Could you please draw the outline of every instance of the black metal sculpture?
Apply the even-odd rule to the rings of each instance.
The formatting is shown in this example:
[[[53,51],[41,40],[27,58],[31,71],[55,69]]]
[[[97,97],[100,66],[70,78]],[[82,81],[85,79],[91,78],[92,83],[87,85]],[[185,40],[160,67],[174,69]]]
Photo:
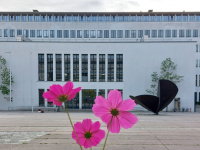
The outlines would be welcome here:
[[[176,85],[172,82],[168,80],[159,80],[158,87],[158,92],[157,96],[149,95],[140,95],[135,97],[130,95],[130,98],[134,100],[135,100],[136,104],[138,104],[142,106],[148,110],[153,112],[157,114],[161,111],[167,106],[168,106],[175,97],[178,92],[178,89]]]

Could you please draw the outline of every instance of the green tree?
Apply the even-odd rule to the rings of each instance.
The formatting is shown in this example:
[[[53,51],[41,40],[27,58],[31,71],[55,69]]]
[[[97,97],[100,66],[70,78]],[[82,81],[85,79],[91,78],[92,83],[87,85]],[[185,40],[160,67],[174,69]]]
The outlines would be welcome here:
[[[10,85],[10,70],[7,68],[6,63],[6,59],[4,59],[1,55],[0,57],[0,89],[2,94],[5,95],[9,95],[10,91],[9,87]],[[12,75],[11,78],[11,84],[15,83],[14,82]]]
[[[157,72],[153,72],[151,75],[152,79],[151,89],[147,89],[146,91],[150,94],[155,95],[157,95],[158,81],[161,79],[166,79],[171,81],[175,83],[176,84],[182,81],[183,80],[183,76],[177,75],[176,73],[177,65],[170,59],[172,58],[166,58],[161,64],[160,76]]]

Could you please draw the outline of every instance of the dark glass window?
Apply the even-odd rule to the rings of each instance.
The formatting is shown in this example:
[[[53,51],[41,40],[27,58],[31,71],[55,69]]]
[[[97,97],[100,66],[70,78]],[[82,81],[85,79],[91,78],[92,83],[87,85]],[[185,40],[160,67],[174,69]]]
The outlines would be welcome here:
[[[99,54],[99,81],[101,82],[105,82],[105,54]]]
[[[116,74],[116,81],[120,82],[123,81],[123,54],[117,54],[117,58],[116,63],[117,67]]]
[[[38,80],[40,81],[44,81],[44,54],[38,54]]]
[[[47,54],[47,81],[53,81],[53,54]]]
[[[109,38],[109,30],[104,30],[104,38]]]
[[[17,31],[17,36],[22,35],[22,31],[23,30],[19,29]]]
[[[70,54],[65,54],[64,57],[64,68],[65,68],[64,72],[65,78],[64,76],[65,80],[66,81],[70,81]]]
[[[96,90],[94,89],[83,89],[82,92],[82,108],[85,109],[91,109],[92,108],[94,103],[96,102],[94,101],[96,97]]]
[[[179,37],[184,37],[184,30],[179,30]]]
[[[8,37],[8,29],[4,29],[4,37]]]
[[[10,37],[15,37],[15,30],[14,29],[10,29]]]
[[[149,37],[147,38],[150,38],[150,30],[145,30],[145,35]]]
[[[114,54],[108,54],[108,82],[113,82],[114,80]]]
[[[60,54],[56,54],[56,81],[62,81],[62,55]]]
[[[70,38],[76,38],[76,34],[75,30],[70,30]]]
[[[79,54],[73,54],[73,81],[79,81]]]
[[[64,30],[64,38],[69,38],[69,30]]]
[[[54,30],[50,30],[50,38],[54,38],[55,36],[55,31]]]
[[[105,97],[105,89],[99,89],[98,95],[102,95],[100,96]]]
[[[42,37],[42,30],[37,30],[37,37]]]
[[[53,107],[53,102],[47,102],[47,107]],[[46,90],[49,91],[49,89]]]
[[[96,80],[96,75],[97,67],[96,58],[96,54],[91,54],[90,57],[90,80],[91,82],[95,82]]]
[[[57,30],[57,38],[62,38],[62,30]]]
[[[143,36],[143,30],[138,30],[138,38],[142,38]]]
[[[35,30],[30,30],[30,37],[35,37]]]
[[[89,30],[84,30],[84,38],[89,38]]]
[[[29,30],[23,30],[23,33],[24,37],[29,37]]]
[[[125,30],[125,38],[130,38],[130,30]]]
[[[196,93],[195,91],[194,96],[195,104],[197,101],[197,91]]]
[[[39,105],[40,107],[44,107],[45,101],[42,95],[43,95],[44,91],[44,89],[39,89],[38,93],[39,91]]]
[[[172,37],[177,37],[177,30],[172,30]]]
[[[82,54],[82,82],[87,82],[88,80],[88,55],[86,54]]]

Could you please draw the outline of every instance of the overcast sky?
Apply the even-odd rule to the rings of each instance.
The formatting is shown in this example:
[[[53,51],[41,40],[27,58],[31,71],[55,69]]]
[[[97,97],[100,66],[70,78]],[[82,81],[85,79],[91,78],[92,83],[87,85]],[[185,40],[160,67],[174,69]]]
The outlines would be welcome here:
[[[0,0],[0,11],[31,11],[34,9],[36,9],[42,12],[47,11],[68,12],[78,11],[79,12],[132,12],[136,12],[141,11],[145,12],[151,9],[153,9],[153,11],[186,11],[200,11],[200,0]]]

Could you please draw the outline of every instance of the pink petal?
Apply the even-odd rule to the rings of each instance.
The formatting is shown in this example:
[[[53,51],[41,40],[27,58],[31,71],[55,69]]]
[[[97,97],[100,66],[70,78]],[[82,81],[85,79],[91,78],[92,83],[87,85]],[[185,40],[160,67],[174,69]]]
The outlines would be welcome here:
[[[84,134],[85,133],[84,128],[81,122],[76,122],[78,123],[74,124],[74,128],[76,132],[76,133],[80,133]]]
[[[101,125],[99,121],[98,121],[94,123],[93,123],[90,128],[90,131],[91,133],[99,131],[100,127],[100,125]]]
[[[61,106],[62,104],[62,102],[56,101],[55,102],[54,100],[53,105]]]
[[[113,116],[112,123],[111,122],[110,130],[109,131],[113,133],[119,133],[120,129],[120,124],[118,118],[115,116]],[[107,130],[109,128],[110,122],[107,124]]]
[[[101,96],[97,96],[95,100],[95,104],[105,108],[109,110],[111,109],[111,106],[108,100]]]
[[[138,120],[137,116],[136,116],[129,112],[123,111],[125,112],[121,111],[123,112],[119,112],[121,113],[117,116],[119,120],[121,126],[125,129],[131,128],[134,124],[136,124]]]
[[[111,90],[108,95],[108,100],[111,105],[112,108],[116,108],[117,105],[121,102],[122,102],[122,99],[121,92],[120,92],[117,90]]]
[[[74,85],[73,86],[73,82],[69,81],[62,87],[63,93],[64,95],[68,95],[69,93],[72,89]]]
[[[80,144],[78,142],[79,139],[79,141],[81,146],[83,146],[86,140],[86,137],[85,139],[84,134],[80,133],[77,133],[78,141],[76,137],[76,136],[73,130],[72,132],[72,138],[77,142],[75,143]]]
[[[105,136],[105,131],[100,129],[96,132],[92,133],[92,137],[95,138],[103,139]]]
[[[92,124],[92,120],[90,119],[84,119],[82,122],[83,127],[86,132],[88,132],[89,131]]]
[[[100,143],[101,139],[97,138],[90,138],[91,146],[96,146]]]
[[[51,92],[52,91],[48,91],[44,93],[43,92],[43,97],[46,99],[57,99],[58,96]]]
[[[136,104],[134,100],[128,99],[126,100],[125,100],[121,102],[117,105],[117,109],[120,111],[127,111],[132,110],[135,106]]]
[[[71,90],[67,96],[68,96],[68,100],[69,100],[73,99],[76,95],[81,89],[81,87],[77,87],[79,88],[73,89]]]
[[[106,108],[96,104],[94,104],[92,108],[92,109],[94,113],[97,117],[100,117],[111,114],[109,110]]]
[[[55,85],[50,86],[49,92],[50,91],[57,95],[57,96],[64,95],[62,91],[62,86],[58,84],[59,85],[53,84]]]
[[[84,144],[84,148],[89,148],[90,146],[89,140],[87,139],[86,139]]]

